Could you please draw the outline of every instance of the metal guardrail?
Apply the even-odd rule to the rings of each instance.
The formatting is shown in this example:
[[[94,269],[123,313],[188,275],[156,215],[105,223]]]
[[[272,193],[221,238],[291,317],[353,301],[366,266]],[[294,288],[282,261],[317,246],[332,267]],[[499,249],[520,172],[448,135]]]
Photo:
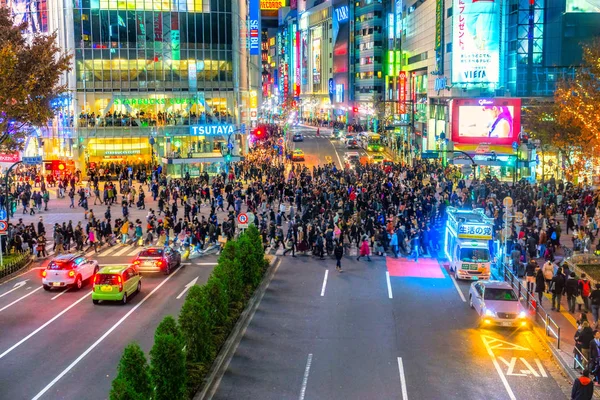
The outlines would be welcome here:
[[[536,319],[539,323],[544,325],[546,336],[553,337],[557,340],[557,348],[560,349],[561,339],[561,328],[552,318],[542,305],[540,305],[535,298],[535,296],[524,287],[520,279],[513,274],[504,264],[500,264],[499,268],[501,268],[504,280],[510,283],[513,288],[518,294],[519,299],[526,302],[528,311],[535,313]]]

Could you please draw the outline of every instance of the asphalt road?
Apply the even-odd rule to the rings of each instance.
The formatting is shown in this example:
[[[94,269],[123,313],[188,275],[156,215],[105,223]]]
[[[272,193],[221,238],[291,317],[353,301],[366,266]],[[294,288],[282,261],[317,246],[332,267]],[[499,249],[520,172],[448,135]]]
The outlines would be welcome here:
[[[206,282],[216,262],[216,256],[207,256],[190,260],[169,275],[144,275],[142,281],[142,291],[131,298],[127,305],[113,304],[92,305],[90,283],[79,290],[45,292],[41,286],[41,269],[50,259],[37,264],[34,269],[0,285],[0,399],[106,399],[124,347],[132,341],[137,341],[147,353],[151,348],[155,329],[165,315],[177,317],[186,295],[177,298],[187,284],[197,278],[196,284],[200,285]],[[101,266],[131,262],[131,248],[115,247],[114,252],[123,254],[96,258]]]
[[[502,329],[496,330],[477,329],[477,315],[461,298],[450,276],[433,260],[421,261],[417,268],[412,260],[397,267],[394,260],[376,256],[371,263],[346,256],[343,274],[336,272],[334,260],[318,261],[310,257],[284,258],[237,350],[214,398],[219,400],[268,399],[487,399],[565,399],[570,383],[563,378],[557,366],[532,332]],[[468,283],[458,282],[458,289],[468,297]],[[421,278],[421,267],[431,276]],[[392,273],[388,290],[386,272]]]

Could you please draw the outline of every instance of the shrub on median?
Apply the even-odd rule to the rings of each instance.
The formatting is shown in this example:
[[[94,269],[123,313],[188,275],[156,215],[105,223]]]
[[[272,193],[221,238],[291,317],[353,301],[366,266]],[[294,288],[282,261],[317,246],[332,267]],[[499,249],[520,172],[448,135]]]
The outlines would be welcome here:
[[[185,353],[179,339],[170,334],[162,334],[155,337],[154,345],[150,352],[151,360],[150,372],[154,389],[154,395],[152,398],[156,400],[183,400],[187,398],[186,381],[186,366]]]
[[[199,286],[192,286],[189,291],[180,313],[179,321],[183,335],[187,348],[188,359],[193,362],[207,362],[211,359],[213,350],[212,341],[212,329],[214,324],[214,320],[210,314],[206,288]]]
[[[117,377],[113,380],[110,395],[110,400],[145,400],[151,397],[151,387],[148,366],[145,354],[138,344],[132,343],[125,348],[118,367]]]

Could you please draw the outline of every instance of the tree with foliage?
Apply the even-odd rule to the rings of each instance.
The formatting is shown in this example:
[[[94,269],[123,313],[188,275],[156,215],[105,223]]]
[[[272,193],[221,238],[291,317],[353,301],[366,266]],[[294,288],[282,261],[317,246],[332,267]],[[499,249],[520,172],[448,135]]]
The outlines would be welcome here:
[[[160,335],[170,334],[175,338],[183,342],[183,337],[180,329],[176,320],[172,316],[168,315],[169,316],[164,317],[160,324],[157,327],[155,334],[155,340]]]
[[[239,238],[237,242],[238,250],[244,256],[242,261],[243,265],[244,279],[245,284],[249,285],[253,288],[257,287],[263,276],[265,263],[264,262],[264,253],[262,245],[263,244],[257,245],[256,235],[260,236],[257,229],[254,225],[251,225]]]
[[[560,82],[555,93],[555,100],[558,106],[558,120],[564,125],[573,125],[580,128],[585,138],[593,138],[596,142],[600,136],[600,94],[600,38],[597,38],[583,45],[583,62],[581,67],[577,71],[574,79],[566,79]]]
[[[190,361],[195,362],[207,362],[212,358],[213,346],[212,330],[214,323],[210,310],[205,287],[196,286],[192,286],[189,291],[180,313],[179,322],[187,348],[187,353]]]
[[[150,372],[155,389],[153,399],[158,400],[182,400],[187,399],[186,390],[186,357],[180,341],[171,334],[163,334],[155,337],[154,345],[150,352],[151,361]]]
[[[70,70],[70,56],[64,53],[57,43],[57,34],[24,34],[28,22],[16,25],[7,7],[0,7],[0,144],[5,151],[21,150],[24,144],[23,139],[30,134],[32,127],[45,125],[54,115],[51,101],[66,91],[66,86],[60,84],[60,79],[62,75]]]
[[[240,261],[244,256],[240,251],[238,245],[238,240],[230,240],[225,245],[219,257],[217,266],[213,270],[212,274],[220,279],[227,291],[227,294],[230,302],[236,302],[242,299],[244,283],[244,279],[241,261]]]
[[[207,295],[209,310],[214,321],[214,326],[223,326],[227,320],[229,309],[229,300],[226,289],[220,279],[212,274],[205,286]]]
[[[145,354],[138,344],[132,343],[125,348],[119,364],[116,378],[112,381],[112,387],[110,393],[110,400],[145,400],[150,398],[152,393],[148,366]]]

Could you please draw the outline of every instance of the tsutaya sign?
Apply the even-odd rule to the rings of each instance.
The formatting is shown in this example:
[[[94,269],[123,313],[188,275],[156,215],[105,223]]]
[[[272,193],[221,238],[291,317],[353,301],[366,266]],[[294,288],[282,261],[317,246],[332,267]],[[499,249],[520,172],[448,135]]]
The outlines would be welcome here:
[[[202,104],[202,100],[198,98],[114,98],[114,105],[162,105],[185,104]]]
[[[190,126],[190,135],[195,136],[225,136],[230,135],[235,133],[235,129],[234,125],[228,124],[220,124],[218,125],[198,125]]]

